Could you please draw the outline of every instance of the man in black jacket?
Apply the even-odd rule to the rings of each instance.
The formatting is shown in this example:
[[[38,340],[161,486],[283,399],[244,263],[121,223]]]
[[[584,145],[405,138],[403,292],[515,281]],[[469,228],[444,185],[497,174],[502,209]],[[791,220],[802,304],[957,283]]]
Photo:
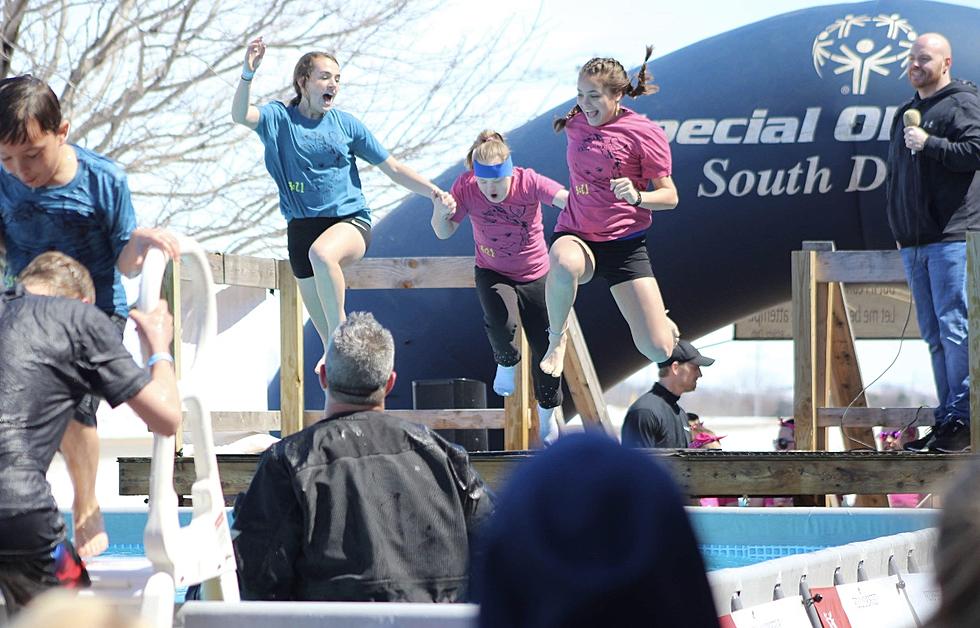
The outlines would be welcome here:
[[[685,340],[678,340],[671,355],[666,361],[659,363],[658,382],[646,393],[638,398],[629,408],[622,426],[622,444],[629,447],[648,448],[688,448],[691,441],[688,414],[677,404],[682,394],[694,391],[701,374],[701,367],[713,365],[714,359],[703,356],[692,344]]]
[[[354,313],[334,331],[321,374],[327,397],[324,419],[270,447],[262,456],[252,482],[236,506],[234,529],[243,599],[278,600],[449,602],[465,599],[470,541],[476,526],[491,513],[491,496],[463,451],[424,426],[409,423],[384,413],[384,399],[395,383],[393,338],[369,313]]]
[[[949,42],[940,34],[928,33],[920,36],[909,51],[908,76],[917,93],[897,111],[891,132],[887,189],[887,208],[890,227],[899,246],[915,305],[921,332],[929,347],[939,402],[935,415],[935,427],[929,434],[904,446],[912,451],[962,451],[969,446],[969,397],[968,326],[966,296],[966,232],[980,227],[980,109],[976,85],[950,78],[952,56]],[[904,125],[920,117],[921,123]],[[919,112],[905,116],[910,109]]]

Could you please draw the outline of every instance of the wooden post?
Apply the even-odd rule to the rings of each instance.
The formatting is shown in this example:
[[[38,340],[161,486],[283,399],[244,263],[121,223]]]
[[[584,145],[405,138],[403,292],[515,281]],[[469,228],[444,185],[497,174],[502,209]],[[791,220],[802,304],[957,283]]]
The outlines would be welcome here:
[[[529,448],[529,437],[531,394],[530,377],[530,352],[522,329],[519,325],[516,332],[518,344],[521,348],[522,359],[518,362],[515,374],[515,386],[514,393],[505,399],[504,445],[506,450],[513,451],[523,451]]]
[[[854,337],[847,311],[847,303],[841,283],[834,283],[832,293],[834,300],[831,317],[830,393],[829,397],[837,407],[863,408],[867,407],[867,400],[857,357]],[[844,438],[844,446],[846,450],[861,449],[869,445],[874,448],[875,439],[871,427],[847,427],[845,414],[841,427]],[[856,496],[855,506],[870,507],[888,507],[887,495],[869,495]]]
[[[980,374],[980,232],[967,232],[967,275],[968,311],[969,325],[968,329],[969,349],[970,401],[971,423],[971,449],[974,454],[980,451],[980,395],[977,391],[976,385]]]
[[[540,440],[540,419],[537,409],[537,402],[533,380],[533,357],[528,343],[526,333],[520,333],[520,353],[522,357],[522,362],[527,362],[526,369],[520,369],[523,380],[523,387],[528,392],[525,396],[527,404],[527,440],[529,447],[540,448],[544,445]]]
[[[171,346],[171,354],[174,358],[174,370],[178,382],[181,376],[182,354],[181,340],[182,336],[181,301],[181,276],[179,260],[175,263],[172,259],[165,269],[161,287],[161,297],[166,301],[172,315],[174,328],[173,339]],[[175,451],[180,452],[183,447],[183,423],[181,422],[175,435]]]
[[[817,281],[815,277],[815,301],[813,327],[815,338],[814,368],[812,374],[815,381],[813,388],[814,394],[813,403],[814,413],[819,408],[826,406],[829,398],[830,386],[831,332],[829,325],[834,304],[834,294],[830,283]],[[834,241],[804,241],[801,248],[806,251],[835,251]],[[815,419],[813,425],[815,437],[815,449],[822,451],[828,449],[826,429],[819,426]]]
[[[281,348],[280,391],[281,435],[285,436],[298,432],[304,427],[303,417],[304,405],[303,395],[304,390],[303,307],[296,280],[287,261],[280,259],[277,263],[278,282],[280,289],[280,344]]]
[[[563,374],[585,429],[600,429],[610,436],[616,437],[615,431],[609,419],[600,383],[595,371],[591,357],[574,309],[571,309],[567,321],[567,341]]]
[[[791,262],[792,270],[792,314],[794,346],[794,400],[795,434],[797,449],[813,451],[816,447],[817,419],[815,401],[817,396],[814,372],[817,351],[815,326],[817,298],[813,269],[817,252],[810,250],[792,252]]]

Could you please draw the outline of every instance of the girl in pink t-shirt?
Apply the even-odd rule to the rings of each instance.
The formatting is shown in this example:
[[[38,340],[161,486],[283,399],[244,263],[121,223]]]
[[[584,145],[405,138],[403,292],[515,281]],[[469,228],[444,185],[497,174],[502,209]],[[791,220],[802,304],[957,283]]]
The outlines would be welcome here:
[[[659,363],[669,359],[679,333],[667,315],[664,302],[650,264],[645,235],[653,211],[675,208],[679,197],[671,176],[671,157],[666,135],[660,126],[621,105],[622,96],[636,97],[658,91],[649,81],[646,66],[653,49],[648,46],[645,61],[633,86],[620,62],[609,58],[593,58],[579,72],[577,105],[563,118],[555,121],[555,130],[568,133],[567,159],[571,186],[568,205],[558,218],[550,252],[551,269],[548,274],[546,291],[549,323],[549,348],[540,365],[543,371],[557,377],[562,373],[567,319],[579,286],[598,276],[607,280],[613,297],[628,324],[636,347],[652,362]]]
[[[486,331],[497,366],[493,388],[500,396],[510,396],[514,390],[515,368],[521,357],[515,338],[518,322],[522,323],[531,349],[534,366],[532,370],[541,428],[540,435],[543,443],[550,442],[559,435],[553,409],[562,403],[560,377],[546,374],[538,366],[548,346],[548,320],[545,299],[545,278],[548,271],[548,253],[543,231],[541,208],[542,202],[564,209],[569,194],[560,184],[529,169],[513,166],[509,149],[502,135],[487,129],[480,134],[468,152],[465,161],[468,170],[456,179],[450,192],[457,206],[454,212],[437,199],[433,200],[432,227],[438,238],[445,239],[453,235],[465,216],[470,216],[476,252],[475,284],[483,311]]]

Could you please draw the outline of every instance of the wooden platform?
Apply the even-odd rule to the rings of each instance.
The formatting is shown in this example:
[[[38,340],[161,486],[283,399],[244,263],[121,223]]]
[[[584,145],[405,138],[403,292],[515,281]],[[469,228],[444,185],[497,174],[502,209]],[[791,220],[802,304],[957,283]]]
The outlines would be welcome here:
[[[649,455],[669,465],[684,492],[696,496],[738,496],[748,493],[758,495],[870,494],[942,492],[943,484],[973,457],[969,454],[915,454],[904,452],[879,452],[861,451],[839,452],[730,452],[718,450],[650,450]],[[533,452],[488,452],[471,454],[474,465],[492,488],[498,490],[516,466],[534,456]],[[236,495],[247,488],[257,463],[258,455],[225,455],[218,458],[226,503],[232,503]],[[119,495],[148,495],[149,458],[119,458]],[[179,495],[189,495],[194,476],[193,458],[178,458],[175,463],[175,486]]]

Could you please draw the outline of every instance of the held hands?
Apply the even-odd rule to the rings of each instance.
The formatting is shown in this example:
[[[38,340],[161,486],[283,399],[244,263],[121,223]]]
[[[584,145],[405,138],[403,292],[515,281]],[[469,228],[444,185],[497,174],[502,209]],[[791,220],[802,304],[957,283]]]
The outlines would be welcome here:
[[[906,147],[916,152],[922,151],[929,136],[929,134],[920,127],[916,126],[908,126],[904,128],[904,138]]]
[[[638,205],[640,196],[639,192],[635,187],[632,181],[627,177],[623,177],[610,180],[610,189],[618,199],[624,200],[631,205]]]
[[[456,211],[456,202],[451,194],[441,190],[434,189],[431,194],[431,200],[433,204],[433,211],[437,213],[445,220],[450,220],[454,215]]]
[[[266,45],[261,35],[248,44],[246,51],[245,59],[243,65],[243,77],[254,73],[260,65],[266,51]]]
[[[154,309],[148,312],[142,312],[134,308],[130,312],[130,316],[136,324],[136,329],[140,338],[141,344],[146,350],[146,355],[151,355],[157,353],[169,353],[171,343],[173,339],[173,318],[170,313],[166,302],[161,300]]]

